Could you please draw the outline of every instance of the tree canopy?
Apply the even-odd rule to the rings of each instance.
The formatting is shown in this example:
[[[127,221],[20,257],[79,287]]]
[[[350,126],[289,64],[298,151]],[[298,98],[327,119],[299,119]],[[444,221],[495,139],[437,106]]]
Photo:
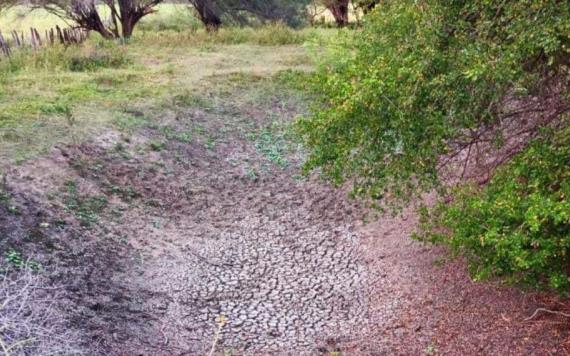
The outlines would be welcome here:
[[[143,17],[153,13],[155,8],[163,0],[104,0],[100,2],[93,0],[32,0],[35,6],[42,7],[58,15],[73,20],[78,26],[88,30],[98,32],[103,38],[128,38],[132,36],[135,26]],[[99,5],[105,7],[110,16],[109,20],[103,14],[102,9]]]
[[[215,29],[222,25],[222,23],[243,24],[251,23],[254,20],[264,22],[270,21],[273,22],[280,21],[292,26],[297,26],[303,23],[307,6],[310,0],[189,0],[196,10],[198,16],[207,28],[211,29]]]
[[[368,17],[363,30],[349,37],[322,67],[314,78],[315,88],[321,99],[312,116],[300,121],[298,127],[310,152],[306,170],[319,168],[326,177],[339,184],[350,180],[355,186],[355,193],[373,200],[406,201],[438,186],[448,201],[450,192],[442,189],[471,181],[478,187],[474,196],[483,204],[493,200],[480,191],[506,162],[539,161],[556,156],[559,162],[567,162],[563,152],[558,156],[556,147],[564,148],[567,142],[551,136],[568,125],[570,69],[570,3],[558,0],[500,2],[482,1],[405,0],[401,1],[383,1]],[[538,215],[538,219],[552,219],[559,233],[538,248],[531,234],[513,228],[507,215],[486,222],[486,228],[496,232],[495,238],[480,242],[489,254],[484,258],[472,254],[474,264],[498,275],[502,273],[532,276],[539,283],[550,280],[553,286],[569,285],[560,283],[561,268],[546,269],[538,273],[537,266],[552,263],[545,257],[564,259],[559,265],[568,266],[566,258],[570,241],[570,209],[562,189],[568,181],[568,163],[556,174],[554,166],[530,164],[528,174],[545,176],[541,184],[550,184],[548,193],[528,186],[539,181],[523,176],[514,162],[503,175],[520,180],[521,187],[510,190],[511,194],[538,194],[553,200],[556,195],[565,202],[550,208],[564,211],[555,218],[547,214]],[[461,230],[461,226],[481,224],[484,220],[472,210],[456,208],[454,217],[463,225],[438,224],[448,227],[446,236],[461,248],[473,249],[479,238],[479,229]],[[526,237],[519,241],[517,256],[504,257],[497,247],[514,237],[514,230]],[[553,224],[535,224],[539,236],[549,239]],[[506,179],[496,178],[488,189],[505,192],[508,188]],[[556,246],[556,253],[541,250],[547,246]],[[519,205],[520,210],[530,214],[530,206]],[[525,150],[532,141],[535,148],[532,154]],[[526,263],[533,258],[540,259],[538,263]]]

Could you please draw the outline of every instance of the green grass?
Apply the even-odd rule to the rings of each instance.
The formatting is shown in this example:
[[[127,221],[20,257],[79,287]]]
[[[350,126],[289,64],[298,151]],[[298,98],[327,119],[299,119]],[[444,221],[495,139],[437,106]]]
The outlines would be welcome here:
[[[288,142],[285,138],[281,129],[276,129],[273,127],[264,129],[261,132],[255,139],[254,147],[270,161],[278,166],[283,167],[287,166],[288,162],[286,156],[289,150]]]
[[[178,12],[185,5],[163,5],[157,13],[149,16],[129,44],[103,40],[94,35],[83,45],[65,48],[61,46],[35,51],[18,50],[10,60],[0,57],[0,160],[5,164],[20,162],[45,152],[56,143],[78,141],[109,128],[129,131],[145,124],[176,106],[209,108],[220,103],[209,102],[205,94],[213,88],[226,87],[228,91],[242,82],[248,83],[290,69],[303,71],[312,70],[312,61],[305,44],[323,44],[336,34],[336,30],[314,29],[294,30],[278,25],[256,28],[224,28],[214,35],[194,27],[184,30],[164,26],[172,15],[174,25],[192,22]],[[6,19],[20,18],[10,26],[50,26],[58,22],[49,15],[35,12],[24,16],[22,8],[15,8],[0,17],[0,25],[6,23]],[[178,140],[189,141],[190,135],[181,135]]]

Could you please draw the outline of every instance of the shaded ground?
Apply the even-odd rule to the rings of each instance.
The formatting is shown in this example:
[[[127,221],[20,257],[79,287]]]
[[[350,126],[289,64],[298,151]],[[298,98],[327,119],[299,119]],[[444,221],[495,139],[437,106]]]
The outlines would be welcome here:
[[[568,330],[566,322],[549,316],[524,321],[542,302],[555,309],[557,303],[542,296],[488,284],[471,283],[461,262],[438,264],[443,252],[408,239],[416,219],[410,211],[397,218],[385,217],[368,226],[361,223],[365,211],[342,193],[315,179],[301,179],[297,173],[302,154],[288,137],[286,123],[304,110],[301,98],[273,81],[239,74],[223,79],[211,77],[221,89],[193,99],[193,103],[166,109],[163,117],[143,119],[144,113],[131,112],[145,122],[136,129],[122,132],[109,131],[84,144],[57,148],[47,157],[19,167],[10,167],[3,192],[7,193],[0,210],[1,249],[15,248],[52,270],[54,282],[64,285],[65,298],[63,306],[72,326],[85,336],[79,342],[88,354],[115,355],[205,355],[211,347],[225,354],[326,354],[339,350],[347,354],[564,354]],[[218,322],[223,315],[227,324]]]

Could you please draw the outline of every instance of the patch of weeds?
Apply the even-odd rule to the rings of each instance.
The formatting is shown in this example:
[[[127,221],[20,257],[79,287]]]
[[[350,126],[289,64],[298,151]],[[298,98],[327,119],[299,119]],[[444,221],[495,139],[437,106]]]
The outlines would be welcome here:
[[[31,260],[33,261],[28,261],[27,264],[31,269],[35,271],[39,271],[42,267],[42,266],[39,262],[35,261]]]
[[[131,155],[127,150],[125,146],[125,145],[120,142],[119,142],[115,144],[114,149],[123,159],[127,160],[131,159]]]
[[[125,187],[113,186],[111,188],[111,192],[118,195],[124,200],[129,201],[137,198],[141,196],[140,195],[132,186]]]
[[[196,123],[192,125],[192,130],[194,134],[200,137],[203,137],[206,133],[207,132],[206,128],[202,125],[198,123]]]
[[[118,207],[114,207],[110,209],[110,211],[111,215],[117,218],[123,217],[124,211],[126,209]]]
[[[191,133],[187,132],[177,132],[174,138],[180,142],[185,143],[190,143],[192,139],[192,137]]]
[[[122,110],[122,113],[116,115],[113,121],[119,130],[123,131],[130,132],[142,127],[147,123],[148,119],[143,112],[133,109],[129,109],[127,108]]]
[[[288,163],[286,155],[290,149],[288,141],[286,139],[284,132],[275,125],[271,125],[273,127],[264,129],[259,133],[255,139],[255,148],[271,162],[281,167],[286,167]]]
[[[436,346],[432,343],[431,343],[427,346],[425,354],[430,356],[433,355],[437,355],[437,350]]]
[[[75,181],[67,181],[64,186],[65,186],[66,194],[64,203],[66,211],[71,212],[77,219],[80,223],[81,226],[89,228],[99,221],[99,216],[109,204],[105,196],[83,196],[79,194],[77,184]]]
[[[9,265],[15,268],[19,269],[25,266],[29,267],[32,271],[39,271],[42,266],[39,262],[32,260],[26,261],[22,253],[14,249],[10,249],[4,253],[4,258],[5,262]]]
[[[21,268],[23,266],[24,262],[22,254],[20,252],[13,249],[9,249],[5,254],[5,261],[12,266],[17,268]]]
[[[164,73],[170,75],[174,75],[176,71],[176,66],[174,64],[170,63],[164,68]]]
[[[16,206],[12,204],[12,195],[5,189],[3,184],[0,184],[0,205],[4,206],[9,213],[13,214],[17,214],[18,210]]]
[[[146,205],[153,208],[161,208],[163,205],[159,200],[155,199],[149,199],[144,202],[145,206]]]
[[[75,53],[68,58],[67,62],[68,62],[67,69],[72,72],[85,72],[94,71],[105,68],[121,68],[131,64],[131,60],[127,56],[126,51],[120,48],[116,47],[114,48],[109,48],[105,49],[97,48],[89,48],[80,53]]]
[[[216,142],[214,138],[209,136],[205,144],[204,145],[205,148],[209,150],[213,150],[215,148]]]
[[[161,132],[166,138],[168,140],[175,140],[184,143],[190,143],[192,138],[192,136],[190,132],[188,132],[184,131],[180,132],[176,130],[173,127],[165,125],[167,126],[162,126],[158,128]]]
[[[165,147],[165,142],[153,140],[149,142],[149,146],[151,150],[157,152],[162,151]]]
[[[213,103],[208,99],[201,95],[197,94],[187,91],[183,91],[182,93],[175,95],[172,99],[172,105],[176,107],[192,107],[206,109],[210,109],[213,107]]]
[[[258,170],[256,170],[252,168],[248,168],[247,173],[246,171],[246,176],[251,179],[255,181],[258,179],[259,175],[257,171]]]
[[[101,163],[95,163],[90,166],[90,170],[95,173],[99,173],[103,171],[105,167],[105,165]]]
[[[57,101],[54,103],[48,103],[41,105],[39,109],[42,114],[49,115],[58,115],[66,117],[68,117],[72,116],[72,110],[70,106],[66,103],[60,100],[61,101]]]
[[[301,174],[294,174],[292,177],[295,181],[300,182],[305,180],[305,177]]]

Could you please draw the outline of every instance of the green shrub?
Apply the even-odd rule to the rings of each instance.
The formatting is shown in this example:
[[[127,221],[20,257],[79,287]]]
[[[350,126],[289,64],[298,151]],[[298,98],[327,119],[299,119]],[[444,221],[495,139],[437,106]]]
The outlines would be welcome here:
[[[0,60],[0,80],[4,79],[17,72],[28,69],[57,70],[63,70],[76,72],[93,71],[106,68],[122,68],[132,63],[125,47],[110,41],[93,41],[81,45],[66,47],[58,45],[37,50],[27,49],[21,49],[15,50],[13,56],[9,59]]]
[[[100,69],[109,68],[120,68],[128,65],[132,62],[127,55],[126,50],[117,46],[109,46],[103,47],[99,46],[84,46],[81,51],[69,54],[66,59],[68,71],[77,72],[95,71]]]
[[[545,94],[546,80],[557,79],[557,85],[567,89],[570,82],[569,66],[570,40],[570,3],[558,0],[497,2],[488,1],[396,0],[383,2],[365,20],[364,29],[346,37],[324,61],[310,83],[320,98],[315,105],[312,116],[298,121],[297,128],[310,152],[305,170],[318,169],[335,183],[354,182],[354,193],[377,201],[385,197],[398,206],[424,191],[442,187],[439,166],[442,157],[454,151],[465,134],[495,124],[504,110],[504,99],[510,97],[521,103],[532,102],[531,97]],[[514,169],[526,163],[537,179],[544,179],[552,185],[563,183],[569,168],[568,160],[562,165],[568,142],[553,141],[536,130],[533,135],[539,138],[532,147],[498,175],[487,190],[457,191],[456,204],[467,204],[464,211],[453,205],[441,216],[455,219],[454,224],[443,218],[448,235],[432,240],[449,243],[469,256],[479,256],[475,261],[478,276],[509,275],[514,280],[549,280],[552,286],[562,290],[567,284],[563,267],[568,265],[562,248],[542,245],[538,254],[521,247],[539,236],[552,236],[552,241],[564,241],[568,236],[568,221],[559,215],[556,230],[549,222],[515,232],[516,223],[508,216],[495,210],[498,197],[522,212],[531,211],[528,200],[516,198],[508,177],[523,174]],[[481,237],[481,232],[488,227],[509,237],[492,242],[485,240],[487,256],[472,243]],[[558,214],[563,204],[543,204],[541,216]],[[561,94],[558,121],[564,126],[563,113],[569,98]],[[559,165],[535,165],[541,159],[559,159]],[[555,191],[540,191],[539,197],[554,199]],[[518,189],[531,192],[536,188],[523,181]],[[476,207],[468,205],[478,200],[487,203]],[[501,142],[501,132],[497,132],[497,143]]]
[[[564,291],[569,289],[570,283],[567,273],[570,258],[570,130],[566,130],[550,138],[533,142],[529,148],[497,171],[490,183],[485,187],[463,186],[457,190],[454,201],[448,205],[441,204],[431,212],[424,211],[423,237],[435,242],[447,243],[457,252],[465,254],[470,262],[473,275],[478,279],[506,275],[507,280]]]

